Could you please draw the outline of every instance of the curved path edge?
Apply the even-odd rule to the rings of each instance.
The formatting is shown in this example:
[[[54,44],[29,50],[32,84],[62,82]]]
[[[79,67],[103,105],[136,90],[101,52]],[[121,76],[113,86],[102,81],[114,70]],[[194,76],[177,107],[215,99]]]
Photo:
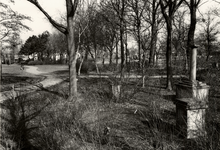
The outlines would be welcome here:
[[[35,92],[33,91],[39,90],[43,88],[47,88],[54,85],[55,85],[60,83],[65,80],[52,76],[54,75],[47,74],[47,72],[43,72],[38,70],[38,67],[34,66],[25,66],[25,71],[32,74],[45,76],[45,79],[35,84],[26,86],[22,86],[18,88],[15,88],[13,83],[12,85],[12,90],[8,91],[0,92],[0,103],[4,101],[5,100],[17,97],[18,96],[19,96],[30,93],[31,92]]]

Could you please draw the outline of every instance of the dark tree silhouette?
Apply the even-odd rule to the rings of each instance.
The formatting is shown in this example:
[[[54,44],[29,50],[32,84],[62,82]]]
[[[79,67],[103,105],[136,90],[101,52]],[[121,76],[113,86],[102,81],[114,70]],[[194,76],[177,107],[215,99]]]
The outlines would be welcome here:
[[[168,90],[172,90],[172,51],[171,47],[172,41],[172,27],[174,14],[177,10],[184,0],[160,0],[160,4],[162,12],[166,22],[167,32],[167,43],[166,54],[166,58],[167,76],[167,82],[166,87]]]

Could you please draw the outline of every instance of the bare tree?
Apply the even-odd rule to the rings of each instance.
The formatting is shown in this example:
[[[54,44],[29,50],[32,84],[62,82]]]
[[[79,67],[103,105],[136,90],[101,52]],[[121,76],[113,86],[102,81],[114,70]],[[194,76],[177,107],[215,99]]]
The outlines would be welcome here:
[[[92,58],[93,58],[95,64],[96,70],[96,71],[99,75],[99,69],[97,63],[98,59],[97,59],[100,52],[99,49],[99,42],[101,38],[102,40],[101,34],[100,36],[101,30],[101,22],[99,14],[96,10],[97,9],[97,5],[91,5],[88,10],[88,26],[86,34],[87,42],[88,40],[87,47],[93,46],[90,48],[88,48],[89,53],[90,53]],[[92,51],[93,48],[93,53]]]
[[[166,87],[168,90],[172,90],[172,51],[171,47],[172,41],[172,30],[173,20],[174,14],[180,6],[184,0],[160,0],[160,4],[163,16],[164,16],[166,22],[167,32],[167,43],[166,54],[166,58],[167,76],[167,83]]]
[[[66,22],[67,26],[65,26],[59,23],[52,18],[41,6],[38,2],[37,0],[26,0],[28,1],[36,6],[48,19],[51,24],[57,29],[61,32],[66,35],[68,48],[69,60],[69,81],[70,79],[69,86],[69,98],[68,98],[71,102],[72,100],[76,101],[77,99],[77,92],[76,67],[77,54],[77,50],[75,47],[75,43],[74,32],[75,30],[74,19],[78,5],[79,5],[79,0],[73,0],[75,1],[70,0],[66,0]]]
[[[158,1],[148,1],[148,2],[145,9],[146,9],[147,13],[145,17],[145,19],[150,25],[151,30],[150,45],[149,65],[152,66],[156,65],[155,64],[155,57],[156,47],[158,36],[158,31],[160,28],[160,23],[163,27],[163,24],[161,24],[163,20],[163,18],[160,11],[160,5]]]
[[[124,0],[110,0],[110,3],[112,8],[116,14],[117,18],[119,22],[118,24],[119,28],[120,41],[121,53],[121,75],[123,76],[124,69],[125,63],[125,50],[124,45],[125,37],[124,39],[125,31],[125,25],[126,21],[125,23],[126,7],[127,7],[126,5],[126,1]]]
[[[109,53],[109,65],[111,66],[113,62],[113,54],[114,50],[116,47],[116,43],[118,42],[117,39],[118,41],[117,35],[118,37],[117,32],[117,28],[116,30],[113,22],[106,21],[103,17],[102,25],[103,23],[102,28],[103,40],[100,44],[104,45],[102,46],[107,49]]]
[[[118,58],[119,60],[118,51],[118,47],[120,39],[120,35],[119,30],[120,28],[119,19],[115,11],[112,7],[112,3],[108,2],[110,1],[103,1],[105,0],[101,1],[100,6],[101,9],[100,9],[103,20],[104,21],[103,30],[105,41],[104,39],[104,44],[109,51],[110,54],[109,54],[111,58],[110,57],[110,62],[112,58],[114,53],[113,52],[115,47],[116,51],[115,55],[116,61],[116,66],[118,66]]]
[[[174,24],[173,22],[174,27],[173,34],[173,40],[172,40],[175,51],[175,59],[173,64],[175,64],[175,67],[179,67],[179,69],[183,69],[185,71],[187,63],[186,52],[187,44],[187,40],[188,24],[186,24],[186,17],[188,10],[184,8],[185,9],[179,10],[177,11],[174,18]],[[183,65],[184,67],[184,68],[182,67]],[[180,64],[181,62],[181,66]]]
[[[214,15],[213,10],[209,10],[208,12],[204,14],[201,20],[202,22],[202,30],[200,34],[199,38],[201,42],[201,45],[205,47],[206,57],[206,61],[208,61],[211,53],[214,48],[216,48],[217,40],[217,36],[220,32],[218,29],[219,25],[220,25],[220,21],[217,21],[217,19]]]
[[[133,32],[135,36],[135,37],[137,40],[138,48],[138,52],[139,62],[138,67],[141,68],[141,61],[142,63],[141,58],[141,28],[143,24],[142,21],[143,23],[143,17],[145,6],[147,2],[148,1],[132,0],[128,0],[128,5],[131,10],[129,14],[128,13],[129,19],[130,20],[132,21],[130,23],[132,24],[133,28],[132,30],[135,32]]]
[[[27,29],[27,30],[31,29],[29,27],[25,25],[23,21],[28,20],[30,20],[30,17],[20,14],[11,9],[12,8],[8,5],[4,3],[0,2],[0,29],[1,27],[0,36],[0,75],[0,83],[1,85],[2,73],[2,51],[3,45],[4,43],[8,43],[12,46],[10,47],[15,47],[18,43],[14,41],[13,42],[14,37],[19,37],[19,32],[23,29]],[[9,1],[13,3],[13,0],[11,0]],[[1,92],[1,88],[0,90]]]

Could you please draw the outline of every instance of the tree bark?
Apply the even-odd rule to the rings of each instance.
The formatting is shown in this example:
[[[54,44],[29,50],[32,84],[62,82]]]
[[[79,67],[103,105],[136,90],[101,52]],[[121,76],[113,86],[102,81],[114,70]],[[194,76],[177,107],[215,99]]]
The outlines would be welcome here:
[[[124,35],[123,24],[121,20],[120,33],[120,42],[121,46],[120,44],[121,48],[121,72],[123,72],[125,60],[124,62],[125,55],[124,52],[124,48],[123,35]]]
[[[66,0],[67,19],[67,20],[67,30],[66,34],[67,40],[68,49],[69,57],[69,93],[69,101],[77,101],[77,78],[76,66],[77,54],[77,50],[75,47],[74,29],[74,17],[78,3],[78,0],[75,0],[73,5],[72,0]]]
[[[142,69],[142,88],[145,88],[145,61],[146,63],[145,54],[146,51],[143,52],[143,56]]]
[[[172,90],[172,50],[171,46],[172,40],[172,20],[169,20],[167,23],[167,46],[166,55],[166,59],[167,75],[167,83],[166,87],[168,90]]]
[[[110,67],[112,65],[112,61],[113,51],[112,48],[109,53],[110,53],[109,62]]]
[[[141,42],[140,29],[140,22],[138,22],[137,25],[137,31],[138,45],[138,53],[139,61],[138,66],[140,70],[141,68]],[[143,69],[143,68],[142,67],[142,69]]]
[[[84,60],[87,61],[88,60],[89,50],[87,49],[85,49],[85,56]]]
[[[118,41],[116,44],[116,57],[115,55],[116,59],[116,66],[118,66],[118,57],[119,59],[118,54]]]
[[[152,25],[152,29],[151,33],[152,33],[151,37],[150,48],[150,53],[149,64],[150,66],[154,66],[155,64],[155,53],[156,49],[157,35],[157,30],[155,25],[156,24]]]
[[[191,19],[190,27],[188,33],[187,48],[187,64],[186,69],[187,67],[189,72],[190,67],[189,69],[190,63],[190,57],[192,50],[193,45],[194,47],[194,37],[196,25],[196,7],[193,6],[195,5],[191,6],[190,11],[190,21]]]
[[[0,40],[0,92],[1,92],[2,78],[2,44]]]
[[[77,84],[76,75],[77,77],[76,70],[76,63],[77,57],[75,49],[74,32],[73,18],[72,17],[68,17],[67,19],[68,25],[68,34],[66,35],[67,37],[67,41],[69,57],[69,81],[70,79],[69,84],[69,100],[71,101],[73,100],[74,102],[77,98]]]
[[[85,56],[81,56],[81,59],[78,70],[78,77],[80,75],[82,66],[85,58]]]
[[[156,5],[156,1],[153,1],[152,6],[152,10],[153,8],[152,13],[152,19],[151,30],[151,34],[150,49],[150,53],[149,64],[150,66],[154,66],[155,64],[155,57],[154,59],[156,48],[157,34],[156,19],[157,8],[158,8]]]
[[[138,53],[139,61],[138,66],[140,70],[141,68],[141,43],[140,30],[140,22],[136,23],[138,24],[137,27],[137,32],[138,36],[137,34],[138,38]],[[143,68],[142,67],[142,69],[143,69]]]
[[[190,67],[189,69],[190,63],[190,58],[192,50],[195,44],[194,41],[194,37],[196,26],[197,21],[196,18],[197,20],[196,15],[196,10],[199,5],[201,1],[202,0],[190,0],[190,3],[185,0],[185,1],[188,6],[190,10],[190,27],[188,33],[187,48],[187,63],[188,63],[186,67],[186,69],[187,67],[189,71]]]

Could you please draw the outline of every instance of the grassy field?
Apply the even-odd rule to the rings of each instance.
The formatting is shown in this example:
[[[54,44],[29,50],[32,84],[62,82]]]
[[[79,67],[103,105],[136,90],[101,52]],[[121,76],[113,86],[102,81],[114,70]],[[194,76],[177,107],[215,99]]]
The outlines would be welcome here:
[[[46,72],[50,72],[48,73],[59,71],[64,71],[68,70],[68,66],[66,65],[36,65],[39,69],[39,71]]]

